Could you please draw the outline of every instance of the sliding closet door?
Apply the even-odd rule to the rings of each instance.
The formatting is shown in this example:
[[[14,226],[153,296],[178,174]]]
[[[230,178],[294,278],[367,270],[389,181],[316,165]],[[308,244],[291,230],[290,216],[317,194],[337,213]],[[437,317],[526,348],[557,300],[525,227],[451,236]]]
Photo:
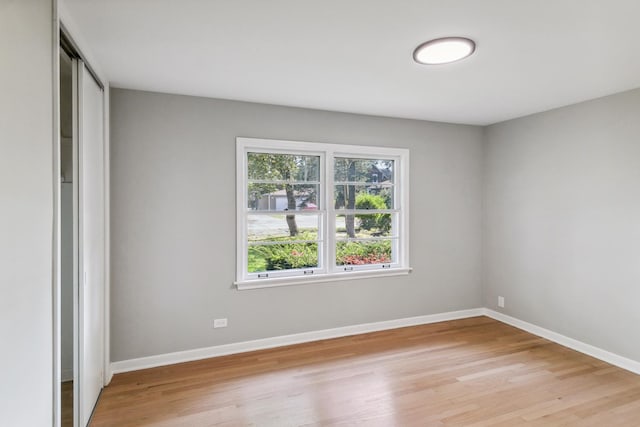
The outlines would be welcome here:
[[[78,197],[79,229],[79,287],[78,292],[79,302],[78,335],[78,420],[80,426],[86,426],[89,420],[103,385],[105,268],[105,197],[104,166],[103,91],[90,74],[82,61],[77,60],[78,114],[78,145],[79,193]]]

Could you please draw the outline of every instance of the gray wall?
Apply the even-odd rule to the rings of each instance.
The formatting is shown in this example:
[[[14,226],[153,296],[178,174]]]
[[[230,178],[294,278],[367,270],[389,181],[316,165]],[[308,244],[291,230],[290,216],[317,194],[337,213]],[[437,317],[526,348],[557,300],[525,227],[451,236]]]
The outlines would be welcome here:
[[[484,237],[485,276],[484,281],[485,306],[495,308],[498,294],[507,298],[504,313],[635,360],[640,360],[640,342],[638,338],[640,286],[640,89],[491,126],[486,129]]]
[[[481,303],[481,196],[482,128],[375,117],[116,89],[111,91],[111,274],[111,354],[114,361],[307,331],[479,307]],[[410,276],[243,291],[232,289],[235,272],[235,176],[235,138],[239,136],[400,147],[411,149],[411,263],[415,270]],[[212,330],[212,318],[228,317],[229,328]]]
[[[0,317],[0,331],[2,378],[0,382],[0,424],[8,426],[44,426],[52,424],[53,356],[52,294],[53,142],[53,3],[46,0],[16,0],[0,2],[0,133]]]

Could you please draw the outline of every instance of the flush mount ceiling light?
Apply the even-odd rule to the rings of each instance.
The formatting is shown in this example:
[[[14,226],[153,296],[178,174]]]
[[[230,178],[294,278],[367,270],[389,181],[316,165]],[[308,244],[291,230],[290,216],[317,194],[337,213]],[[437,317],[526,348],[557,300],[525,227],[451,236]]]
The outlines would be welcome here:
[[[434,65],[451,63],[465,58],[471,55],[475,49],[475,42],[467,38],[459,37],[447,37],[428,41],[420,45],[414,50],[413,57],[415,61],[421,64]]]

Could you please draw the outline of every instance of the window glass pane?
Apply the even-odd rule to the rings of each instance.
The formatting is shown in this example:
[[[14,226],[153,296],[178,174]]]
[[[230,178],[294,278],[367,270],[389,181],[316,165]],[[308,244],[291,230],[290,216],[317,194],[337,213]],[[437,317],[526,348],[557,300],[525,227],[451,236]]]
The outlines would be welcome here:
[[[273,211],[296,210],[312,211],[319,209],[319,184],[303,184],[299,185],[281,184],[249,183],[247,188],[248,192],[248,204],[247,208],[250,210],[265,211],[269,210]]]
[[[253,245],[248,247],[248,273],[285,270],[291,269],[314,268],[318,266],[318,243],[282,243],[284,244],[262,245]]]
[[[376,241],[361,241],[337,242],[336,247],[336,265],[340,266],[347,265],[364,265],[392,263],[392,240],[378,240]]]
[[[286,215],[282,214],[266,215],[248,215],[247,220],[248,242],[270,242],[300,240],[318,240],[318,235],[319,215],[312,214],[300,215]]]
[[[246,154],[248,162],[247,166],[249,180],[288,181],[307,181],[318,182],[320,179],[320,156],[315,156],[288,154],[260,153],[255,153],[251,152]]]
[[[340,184],[334,186],[334,209],[394,209],[394,188],[392,184],[364,184],[360,185]]]
[[[353,215],[336,215],[336,239],[359,238],[386,237],[394,236],[392,228],[393,220],[392,222],[392,214],[357,214]]]
[[[383,184],[382,183],[392,184],[393,180],[394,160],[370,159],[361,159],[341,158],[337,157],[334,161],[334,179],[335,183],[350,182]]]

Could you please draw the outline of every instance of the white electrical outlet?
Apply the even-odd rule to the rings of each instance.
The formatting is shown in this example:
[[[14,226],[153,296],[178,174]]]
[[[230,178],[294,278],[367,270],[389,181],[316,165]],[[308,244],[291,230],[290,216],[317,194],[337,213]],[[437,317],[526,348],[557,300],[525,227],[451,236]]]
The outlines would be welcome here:
[[[228,326],[228,323],[227,318],[224,318],[220,319],[214,319],[213,324],[213,328],[223,328]]]
[[[498,296],[498,307],[503,308],[505,307],[505,300],[503,296]]]

